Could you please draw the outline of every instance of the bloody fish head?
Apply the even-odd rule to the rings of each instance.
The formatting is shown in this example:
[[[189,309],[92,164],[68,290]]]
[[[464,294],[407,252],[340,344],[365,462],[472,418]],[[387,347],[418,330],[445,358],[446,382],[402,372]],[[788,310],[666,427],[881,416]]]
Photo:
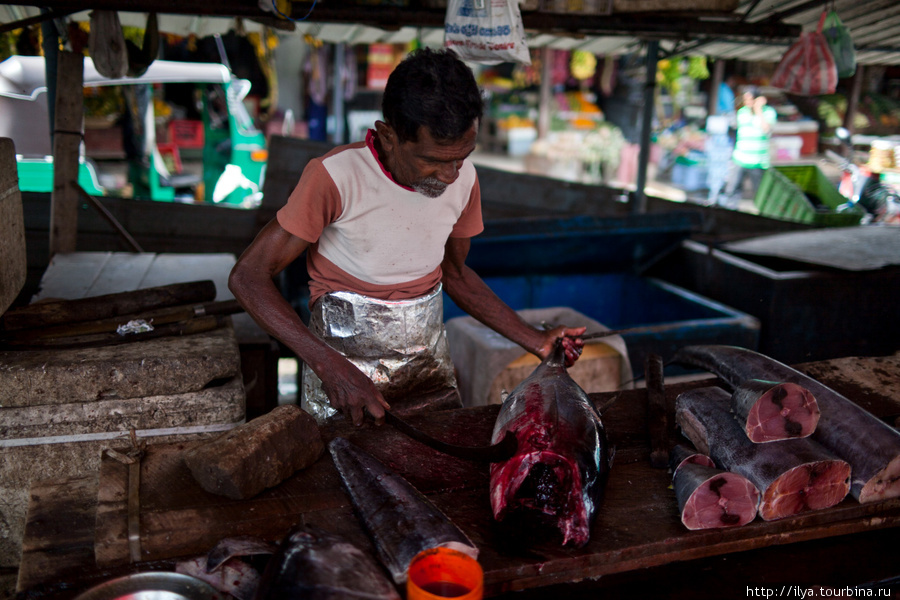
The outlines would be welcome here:
[[[491,464],[491,505],[496,521],[512,520],[517,527],[539,530],[555,529],[562,535],[563,544],[584,545],[590,537],[590,526],[608,476],[610,461],[606,433],[599,416],[587,395],[568,375],[561,352],[554,352],[506,398],[498,416],[493,435],[495,443],[509,431],[516,435],[518,446],[517,454],[507,461]]]

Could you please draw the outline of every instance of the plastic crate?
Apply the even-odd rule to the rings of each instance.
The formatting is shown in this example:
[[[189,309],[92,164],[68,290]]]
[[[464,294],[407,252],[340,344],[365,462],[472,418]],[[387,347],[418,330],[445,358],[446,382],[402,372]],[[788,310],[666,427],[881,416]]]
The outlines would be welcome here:
[[[768,169],[764,175],[754,198],[754,203],[761,215],[778,219],[825,226],[850,226],[858,224],[863,215],[863,209],[857,206],[845,211],[837,212],[838,207],[848,202],[816,165],[803,165],[799,166],[779,166]],[[817,209],[806,194],[815,195],[821,202],[821,206]]]

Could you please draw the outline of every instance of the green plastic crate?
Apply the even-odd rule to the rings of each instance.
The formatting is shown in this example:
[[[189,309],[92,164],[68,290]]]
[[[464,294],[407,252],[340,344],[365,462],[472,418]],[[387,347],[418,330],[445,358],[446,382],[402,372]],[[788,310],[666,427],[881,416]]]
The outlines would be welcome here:
[[[754,198],[754,203],[761,215],[778,219],[825,226],[851,226],[859,223],[864,213],[863,209],[858,206],[840,212],[836,210],[848,201],[815,165],[803,165],[801,166],[780,166],[769,168],[764,175]],[[813,194],[821,200],[823,207],[817,209],[805,194]]]

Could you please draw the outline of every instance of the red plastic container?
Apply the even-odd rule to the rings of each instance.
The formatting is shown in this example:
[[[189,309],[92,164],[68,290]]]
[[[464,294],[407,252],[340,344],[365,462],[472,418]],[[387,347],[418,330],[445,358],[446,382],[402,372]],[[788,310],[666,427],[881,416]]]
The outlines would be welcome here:
[[[443,600],[450,598],[457,600],[481,600],[483,596],[483,571],[477,560],[461,552],[443,547],[438,547],[421,552],[411,562],[408,570],[407,587],[407,600]]]

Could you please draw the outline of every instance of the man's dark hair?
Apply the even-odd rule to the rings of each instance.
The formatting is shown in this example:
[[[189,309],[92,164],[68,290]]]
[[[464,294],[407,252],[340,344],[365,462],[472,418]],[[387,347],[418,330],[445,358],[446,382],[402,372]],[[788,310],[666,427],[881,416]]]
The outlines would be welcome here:
[[[475,120],[481,118],[483,110],[482,98],[472,71],[449,49],[435,50],[427,48],[422,48],[413,52],[398,65],[389,77],[382,100],[382,110],[385,121],[395,130],[401,142],[417,140],[419,128],[424,125],[435,140],[448,141],[460,139],[470,128]]]

